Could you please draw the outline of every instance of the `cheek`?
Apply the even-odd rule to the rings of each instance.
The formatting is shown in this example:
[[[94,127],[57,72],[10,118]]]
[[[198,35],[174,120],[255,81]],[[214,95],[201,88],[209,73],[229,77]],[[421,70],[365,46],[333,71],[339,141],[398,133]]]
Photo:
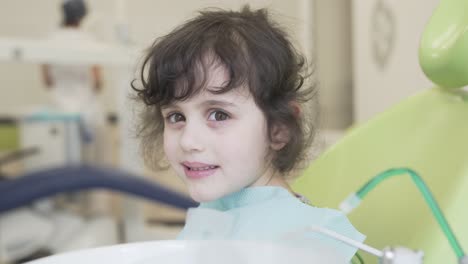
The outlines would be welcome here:
[[[177,142],[173,134],[169,133],[165,131],[163,135],[163,144],[164,152],[166,156],[169,161],[173,158],[176,151],[176,146]]]
[[[264,162],[268,149],[268,142],[264,128],[257,124],[254,124],[249,127],[244,126],[234,130],[229,134],[229,138],[224,138],[223,140],[219,140],[219,145],[223,151],[229,159],[236,163],[240,163],[241,165],[250,167],[256,164]]]

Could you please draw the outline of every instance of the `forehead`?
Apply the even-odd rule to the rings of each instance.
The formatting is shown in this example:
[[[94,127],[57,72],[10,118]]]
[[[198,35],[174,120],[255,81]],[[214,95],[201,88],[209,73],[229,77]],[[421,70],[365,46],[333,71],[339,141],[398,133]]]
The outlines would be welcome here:
[[[230,78],[229,73],[225,65],[224,65],[220,63],[212,63],[203,67],[204,75],[206,79],[205,80],[204,91],[205,89],[212,90],[218,88],[223,87],[229,82]]]
[[[201,90],[197,93],[190,97],[184,100],[180,100],[174,101],[166,107],[168,108],[175,106],[201,105],[205,104],[214,105],[218,104],[223,105],[242,107],[250,103],[254,104],[253,99],[250,95],[248,89],[242,87],[234,89],[221,93],[217,93],[207,87],[207,88]]]
[[[204,58],[196,68],[196,78],[191,85],[194,90],[193,94],[187,98],[179,100],[175,100],[170,104],[178,104],[190,101],[213,100],[222,99],[235,102],[240,102],[249,98],[250,96],[250,92],[246,85],[242,85],[239,87],[235,87],[231,89],[226,89],[230,81],[229,71],[225,65],[210,56]],[[185,90],[187,83],[181,82],[175,86],[176,91],[175,92],[176,97],[180,96],[187,91]]]
[[[226,66],[217,59],[210,55],[206,55],[199,60],[195,62],[193,66],[186,72],[181,74],[175,81],[173,86],[168,89],[172,90],[173,99],[180,100],[178,99],[184,100],[198,93],[203,90],[207,90],[215,92],[221,90],[228,85],[230,78],[229,72]]]

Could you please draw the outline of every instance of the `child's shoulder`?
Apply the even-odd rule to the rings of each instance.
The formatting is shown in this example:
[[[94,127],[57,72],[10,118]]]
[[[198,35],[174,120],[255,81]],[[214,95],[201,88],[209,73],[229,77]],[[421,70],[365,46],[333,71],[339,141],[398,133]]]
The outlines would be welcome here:
[[[263,189],[253,190],[256,192],[270,192],[271,196],[267,199],[260,199],[257,201],[249,204],[245,209],[251,211],[253,215],[257,215],[268,216],[272,218],[287,220],[288,219],[301,218],[314,223],[319,224],[327,222],[333,219],[347,219],[346,215],[341,211],[334,209],[314,206],[313,202],[312,202],[304,196],[297,194],[293,194],[283,188],[274,187],[269,189],[262,187]]]
[[[307,197],[296,194],[295,196],[287,197],[283,199],[276,201],[272,201],[272,203],[275,203],[277,208],[284,212],[284,213],[289,212],[289,215],[293,217],[295,216],[299,216],[307,218],[312,218],[316,220],[320,219],[327,220],[333,218],[339,218],[341,217],[346,218],[346,215],[342,212],[338,210],[330,208],[324,207],[318,207],[313,204]]]
[[[334,209],[317,207],[312,204],[307,198],[298,194],[293,194],[281,187],[264,186],[262,187],[253,187],[244,189],[239,192],[208,203],[202,203],[200,207],[224,212],[239,213],[243,215],[249,215],[251,220],[258,216],[260,220],[267,216],[271,219],[280,219],[283,221],[297,221],[298,218],[317,224],[327,222],[333,219],[347,219],[346,215],[339,211]]]

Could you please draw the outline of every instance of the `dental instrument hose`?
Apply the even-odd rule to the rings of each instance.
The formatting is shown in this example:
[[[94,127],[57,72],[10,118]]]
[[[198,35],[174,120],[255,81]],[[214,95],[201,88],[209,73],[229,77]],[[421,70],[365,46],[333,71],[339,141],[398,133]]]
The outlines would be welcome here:
[[[360,201],[374,188],[383,181],[391,177],[404,174],[409,175],[420,191],[445,235],[446,236],[460,263],[466,263],[467,259],[464,252],[450,227],[437,203],[433,197],[429,189],[420,176],[413,170],[406,168],[397,168],[393,169],[390,169],[377,175],[360,188],[355,194],[353,194],[339,206],[347,213],[359,205]]]

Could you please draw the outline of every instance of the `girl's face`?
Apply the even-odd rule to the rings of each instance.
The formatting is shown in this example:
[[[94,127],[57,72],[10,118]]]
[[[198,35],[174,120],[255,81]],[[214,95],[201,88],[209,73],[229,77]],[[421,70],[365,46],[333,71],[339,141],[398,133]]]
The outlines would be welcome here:
[[[265,185],[273,174],[268,168],[267,156],[270,150],[265,117],[254,101],[247,88],[238,88],[222,94],[214,94],[209,91],[224,85],[228,79],[228,74],[223,66],[212,66],[209,70],[205,89],[196,95],[184,101],[178,101],[162,109],[162,113],[165,119],[164,138],[164,148],[166,156],[172,167],[185,183],[192,198],[199,202],[211,201],[237,191],[248,186]]]

